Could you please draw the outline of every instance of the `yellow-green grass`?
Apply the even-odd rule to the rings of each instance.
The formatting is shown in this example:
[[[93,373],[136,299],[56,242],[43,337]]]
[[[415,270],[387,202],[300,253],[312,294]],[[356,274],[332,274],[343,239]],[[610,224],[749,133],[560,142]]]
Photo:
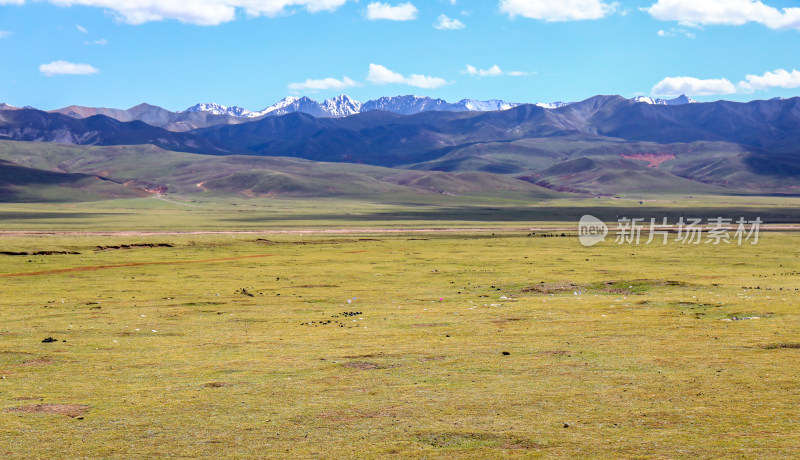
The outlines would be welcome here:
[[[1,237],[0,246],[18,251],[61,250],[81,254],[0,256],[0,453],[3,457],[159,457],[170,456],[312,458],[420,457],[797,458],[800,454],[800,372],[800,272],[800,233],[765,233],[757,246],[580,246],[576,237],[544,238],[524,232],[485,231],[464,233],[311,235],[307,234]],[[79,417],[25,411],[37,404],[73,404],[89,406]],[[98,246],[165,243],[174,247],[96,250]]]
[[[334,198],[291,198],[281,197],[252,199],[225,197],[208,198],[173,196],[70,203],[0,203],[0,231],[211,231],[355,228],[442,228],[465,227],[475,228],[576,227],[581,215],[591,214],[613,224],[620,217],[644,217],[649,224],[651,218],[669,217],[669,223],[675,224],[680,216],[708,219],[718,217],[737,219],[744,216],[750,218],[761,217],[766,224],[800,223],[800,197],[652,195],[621,195],[617,197],[588,198],[583,196],[568,196],[550,199],[494,196],[445,196],[433,194],[378,194],[370,197]]]

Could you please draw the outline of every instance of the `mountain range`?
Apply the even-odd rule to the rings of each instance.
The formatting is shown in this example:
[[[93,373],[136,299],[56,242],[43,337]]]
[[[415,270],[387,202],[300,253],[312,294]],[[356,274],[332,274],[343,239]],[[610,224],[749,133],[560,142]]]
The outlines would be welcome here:
[[[122,122],[142,121],[152,126],[164,128],[171,131],[180,132],[223,124],[236,124],[248,122],[270,116],[280,116],[292,113],[304,113],[319,118],[339,118],[372,111],[383,111],[405,115],[410,115],[431,111],[468,112],[482,112],[508,110],[525,104],[496,100],[482,101],[471,99],[464,99],[452,104],[444,100],[410,95],[391,97],[384,97],[362,103],[353,99],[346,95],[341,95],[321,102],[305,97],[288,97],[260,111],[251,111],[237,106],[229,107],[215,103],[198,103],[180,112],[172,112],[157,106],[143,104],[127,109],[70,106],[50,111],[80,119],[98,115],[103,115]],[[684,96],[671,100],[655,99],[647,97],[636,97],[632,101],[660,105],[679,105],[696,102]],[[541,108],[556,109],[570,104],[563,102],[535,103]],[[0,104],[0,110],[11,110],[17,108],[4,104]]]
[[[305,97],[288,97],[260,111],[252,112],[239,107],[227,107],[213,103],[201,103],[188,108],[183,112],[207,112],[216,115],[227,115],[233,117],[258,118],[269,115],[276,116],[297,112],[305,113],[317,117],[345,117],[371,111],[383,111],[405,115],[411,115],[429,111],[474,112],[482,112],[508,110],[525,104],[498,100],[483,101],[472,99],[463,99],[452,104],[444,100],[410,95],[390,97],[383,97],[363,103],[355,100],[346,95],[341,95],[321,102]],[[666,100],[640,96],[631,100],[656,105],[680,105],[697,102],[683,95],[674,99]],[[570,104],[563,102],[535,103],[539,107],[551,109],[559,108]]]
[[[227,107],[212,103],[201,103],[188,108],[183,112],[208,112],[218,115],[227,115],[233,117],[258,118],[266,116],[278,116],[296,112],[304,113],[317,117],[331,117],[335,118],[351,116],[360,113],[379,110],[406,115],[410,115],[428,111],[451,111],[455,112],[470,111],[491,111],[506,110],[521,105],[520,103],[510,103],[498,100],[484,101],[465,99],[454,103],[450,103],[444,100],[410,95],[391,97],[384,97],[362,103],[346,95],[341,95],[321,102],[305,97],[288,97],[260,111],[251,112],[239,107]]]
[[[380,177],[407,177],[391,187],[426,182],[429,191],[454,194],[463,189],[463,174],[480,173],[485,189],[494,181],[507,189],[529,190],[523,183],[558,192],[601,194],[634,193],[800,193],[800,98],[742,103],[727,102],[693,103],[687,97],[672,101],[629,99],[618,96],[600,96],[556,107],[528,104],[506,107],[498,100],[474,108],[502,108],[490,111],[459,109],[441,100],[413,97],[384,98],[362,104],[344,96],[312,106],[307,98],[287,99],[265,114],[250,118],[244,111],[235,116],[210,103],[191,111],[170,112],[146,104],[123,112],[105,108],[98,115],[75,106],[66,114],[28,109],[0,108],[0,140],[115,147],[114,163],[99,170],[82,159],[35,159],[36,148],[26,148],[25,161],[14,156],[14,143],[8,144],[0,158],[17,166],[74,174],[88,174],[123,183],[146,183],[148,190],[176,190],[211,193],[215,186],[233,193],[237,183],[261,184],[242,188],[254,193],[270,193],[270,187],[323,195],[336,188],[329,184],[313,193],[314,185],[324,181],[303,176],[301,167],[292,167],[291,178],[303,186],[286,186],[287,172],[278,166],[281,161],[309,161],[313,164],[338,164],[337,168],[365,174],[365,166],[381,168]],[[130,146],[150,144],[166,151],[196,154],[182,159],[180,165],[213,162],[209,156],[238,158],[272,158],[261,174],[251,160],[225,163],[225,168],[203,168],[205,176],[182,172],[205,186],[202,190],[156,172],[137,177],[121,170],[120,163],[153,161],[154,154],[145,158],[118,156]],[[366,180],[345,179],[354,183],[373,183],[377,169]],[[307,113],[312,107],[324,108],[326,116]],[[241,171],[230,165],[245,165]]]

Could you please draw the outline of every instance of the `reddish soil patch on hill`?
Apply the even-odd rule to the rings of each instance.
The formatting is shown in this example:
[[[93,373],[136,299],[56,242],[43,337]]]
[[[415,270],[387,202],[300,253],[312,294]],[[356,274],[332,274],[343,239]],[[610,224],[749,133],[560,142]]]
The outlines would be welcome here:
[[[673,154],[660,154],[656,153],[654,154],[619,154],[622,158],[640,161],[645,161],[649,163],[647,167],[653,168],[657,168],[663,163],[667,161],[673,160],[677,157]]]

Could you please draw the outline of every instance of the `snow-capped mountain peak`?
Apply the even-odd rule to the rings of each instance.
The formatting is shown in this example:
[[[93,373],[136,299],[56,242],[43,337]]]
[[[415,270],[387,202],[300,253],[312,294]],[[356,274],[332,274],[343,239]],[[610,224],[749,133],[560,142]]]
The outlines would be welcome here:
[[[465,111],[480,112],[508,110],[524,104],[507,102],[500,100],[493,100],[483,101],[472,99],[464,99],[455,103],[450,103],[442,99],[437,99],[424,96],[408,95],[381,98],[362,103],[342,93],[342,95],[319,102],[304,96],[300,97],[292,96],[284,98],[276,103],[259,111],[252,112],[238,107],[228,107],[213,103],[201,103],[188,108],[183,112],[206,112],[218,115],[225,115],[242,118],[258,118],[266,116],[278,116],[296,112],[306,113],[316,117],[344,117],[365,112],[378,110],[407,115],[430,111],[445,111],[460,112]],[[536,105],[552,109],[567,105],[560,102]]]
[[[299,101],[301,98],[291,96],[282,99],[276,103],[260,111],[254,113],[258,116],[266,115],[286,108],[291,106]]]
[[[470,99],[463,99],[457,103],[462,105],[469,111],[477,111],[481,112],[488,111],[498,111],[507,110],[523,104],[517,103],[510,103],[500,100],[496,100],[482,101]]]
[[[278,102],[260,111],[252,113],[258,117],[267,115],[276,116],[285,115],[290,113],[299,112],[309,114],[315,117],[330,117],[332,116],[324,109],[320,103],[307,97],[297,97],[291,96],[285,98]]]
[[[182,111],[185,112],[206,112],[215,115],[224,115],[236,117],[248,117],[251,112],[240,107],[228,107],[214,103],[199,103]]]
[[[542,108],[549,109],[556,109],[572,104],[570,103],[566,103],[559,101],[555,101],[557,102],[545,103],[536,103],[535,105]]]
[[[374,111],[377,110],[391,112],[399,114],[415,114],[428,111],[463,111],[467,109],[457,104],[452,104],[442,99],[435,99],[428,97],[409,95],[389,97],[382,97],[378,99],[369,101],[362,105],[362,112]]]
[[[318,117],[331,117],[338,118],[376,110],[408,115],[429,111],[474,112],[502,111],[512,109],[524,104],[493,100],[482,101],[473,99],[463,99],[452,104],[445,100],[413,95],[406,95],[391,97],[383,97],[363,103],[343,94],[319,103],[311,98],[293,96],[287,97],[262,110],[254,112],[238,107],[229,107],[212,103],[196,104],[183,112],[203,112],[240,118],[258,118],[266,116],[278,116],[298,112]],[[696,101],[684,95],[671,99],[661,99],[644,96],[640,96],[630,99],[634,102],[655,105],[666,105],[671,106],[695,103]],[[559,101],[546,103],[537,103],[534,105],[547,109],[556,109],[572,104]]]
[[[359,113],[361,112],[362,106],[360,102],[353,99],[344,94],[324,101],[320,106],[334,117],[344,117]]]
[[[646,96],[638,96],[632,99],[635,102],[639,102],[648,104],[653,105],[666,105],[671,106],[688,104],[695,103],[698,102],[690,98],[685,95],[681,95],[676,98],[672,99],[662,99],[654,98]]]

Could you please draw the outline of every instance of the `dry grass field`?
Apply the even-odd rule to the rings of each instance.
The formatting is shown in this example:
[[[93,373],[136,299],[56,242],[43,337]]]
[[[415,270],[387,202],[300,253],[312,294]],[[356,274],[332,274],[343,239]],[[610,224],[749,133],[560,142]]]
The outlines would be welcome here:
[[[619,246],[610,242],[586,249],[579,244],[575,232],[550,238],[545,231],[490,231],[387,233],[352,231],[340,234],[286,233],[211,235],[4,235],[1,250],[31,255],[0,255],[0,455],[7,457],[163,457],[167,456],[304,458],[453,457],[797,458],[800,454],[800,373],[797,367],[800,350],[800,233],[765,232],[757,246]]]

